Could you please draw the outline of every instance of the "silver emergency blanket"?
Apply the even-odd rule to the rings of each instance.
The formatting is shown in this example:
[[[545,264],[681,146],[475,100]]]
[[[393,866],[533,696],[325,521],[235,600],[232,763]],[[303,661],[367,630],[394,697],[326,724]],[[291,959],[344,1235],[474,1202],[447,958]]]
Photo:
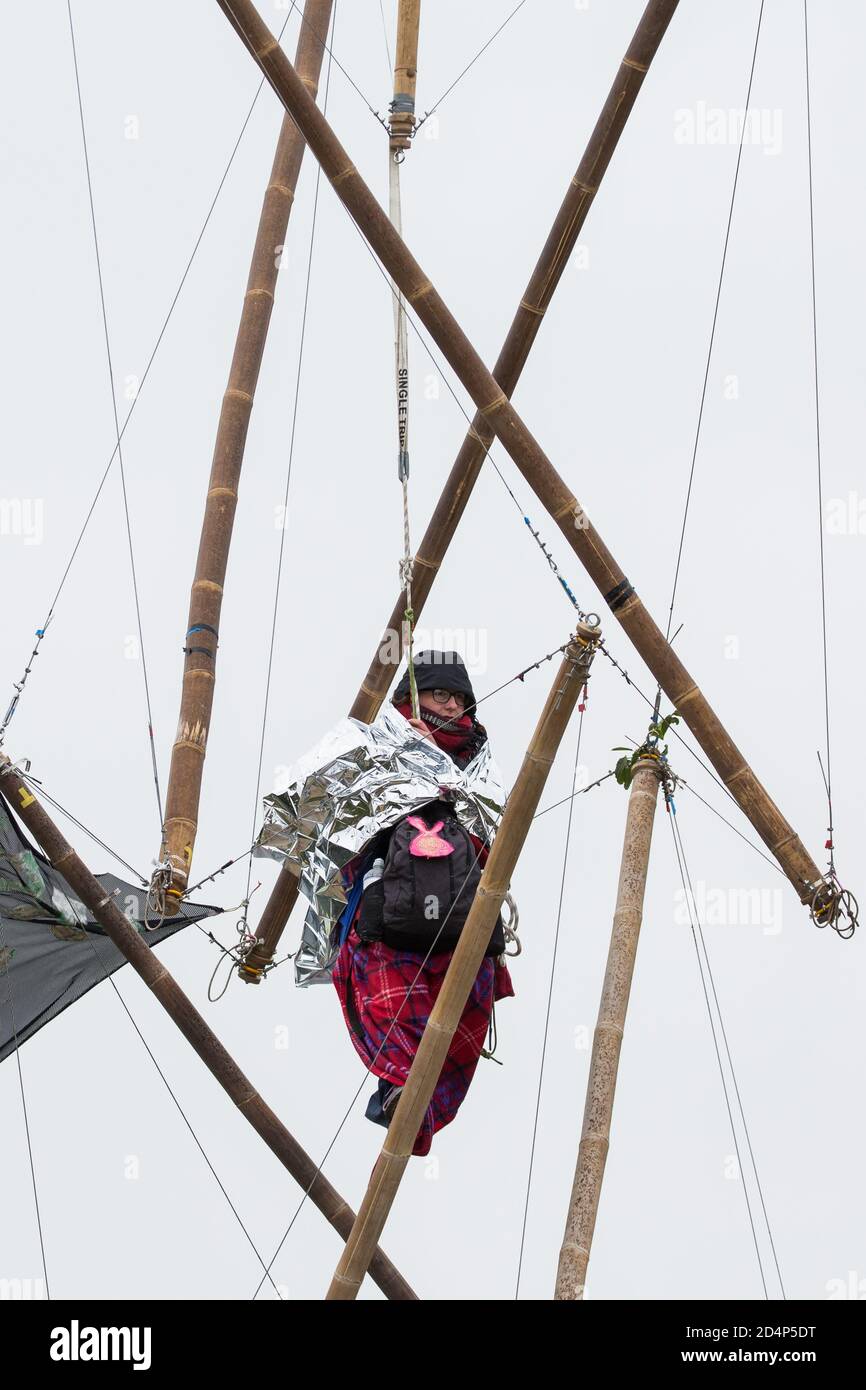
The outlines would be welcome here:
[[[374,836],[423,804],[447,794],[458,819],[469,832],[491,842],[501,818],[507,793],[486,741],[474,759],[461,770],[446,753],[415,730],[393,706],[386,703],[371,726],[351,718],[344,719],[289,770],[287,789],[274,791],[264,798],[265,820],[254,853],[282,861],[299,876],[299,890],[308,905],[301,941],[294,959],[296,983],[303,986],[329,980],[337,950],[335,926],[347,902],[342,883],[342,869],[368,846]]]

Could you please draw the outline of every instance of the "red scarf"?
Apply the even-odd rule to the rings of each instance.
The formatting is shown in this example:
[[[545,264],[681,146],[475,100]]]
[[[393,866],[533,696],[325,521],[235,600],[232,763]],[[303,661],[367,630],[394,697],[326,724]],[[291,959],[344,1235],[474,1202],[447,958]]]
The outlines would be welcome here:
[[[421,709],[421,718],[429,729],[437,746],[456,759],[474,743],[476,737],[474,720],[467,714],[452,718],[440,716],[428,709]],[[412,718],[412,704],[408,701],[394,706],[407,720]]]

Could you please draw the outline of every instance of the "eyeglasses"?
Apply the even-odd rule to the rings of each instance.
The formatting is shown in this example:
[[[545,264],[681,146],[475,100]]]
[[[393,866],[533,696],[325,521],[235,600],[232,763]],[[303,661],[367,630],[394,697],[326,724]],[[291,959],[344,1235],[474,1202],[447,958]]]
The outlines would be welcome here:
[[[439,704],[447,704],[452,698],[462,710],[466,708],[466,697],[464,693],[460,692],[451,692],[445,689],[435,689],[430,692],[434,700]]]

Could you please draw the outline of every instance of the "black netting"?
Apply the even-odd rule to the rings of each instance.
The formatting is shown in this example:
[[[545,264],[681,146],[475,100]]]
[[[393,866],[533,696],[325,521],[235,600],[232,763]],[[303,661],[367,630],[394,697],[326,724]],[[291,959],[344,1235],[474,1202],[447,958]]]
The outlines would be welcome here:
[[[60,874],[28,840],[8,807],[0,800],[0,1062],[19,1045],[102,980],[127,962]],[[182,903],[176,914],[152,930],[143,930],[148,889],[128,883],[108,872],[96,876],[151,949],[196,920],[220,913],[221,907]]]

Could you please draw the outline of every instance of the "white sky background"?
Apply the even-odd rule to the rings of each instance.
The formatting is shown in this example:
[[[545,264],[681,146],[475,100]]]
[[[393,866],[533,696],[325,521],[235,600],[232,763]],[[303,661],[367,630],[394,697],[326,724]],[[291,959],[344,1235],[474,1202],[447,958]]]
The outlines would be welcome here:
[[[743,157],[676,612],[680,655],[817,861],[824,864],[826,807],[815,750],[824,743],[802,5],[767,0],[751,102],[772,125],[771,152],[749,143]],[[588,264],[568,266],[514,400],[660,623],[669,599],[737,146],[677,142],[678,110],[743,105],[759,3],[708,5],[682,0],[580,238]],[[4,496],[43,502],[43,543],[0,535],[5,709],[113,446],[113,426],[66,7],[57,0],[8,13],[0,83],[6,150],[2,247]],[[730,908],[740,890],[766,889],[767,921],[704,927],[787,1296],[817,1299],[865,1276],[862,1083],[864,979],[861,945],[813,928],[786,881],[684,790],[677,805],[692,876]],[[347,712],[395,595],[402,538],[394,440],[391,309],[387,287],[326,181],[322,181],[264,770],[265,784]],[[110,987],[100,986],[25,1045],[21,1055],[52,1296],[249,1299],[261,1269]],[[640,14],[644,0],[530,0],[440,109],[437,139],[419,138],[403,169],[406,239],[486,361],[492,363]],[[678,873],[664,811],[659,816],[588,1287],[590,1298],[762,1297],[762,1289],[690,930],[677,919]],[[73,7],[119,413],[128,377],[143,370],[260,77],[215,4],[76,0]],[[213,440],[281,109],[267,88],[258,102],[123,443],[163,792],[178,708],[183,634]],[[525,951],[512,970],[518,996],[499,1007],[500,1067],[482,1061],[460,1117],[409,1167],[382,1244],[422,1297],[513,1299],[566,829],[567,806],[536,822],[514,881]],[[826,539],[837,864],[856,892],[862,885],[863,796],[855,749],[862,703],[863,466],[862,83],[866,15],[858,4],[810,5],[819,350],[825,499],[854,497],[854,525]],[[118,472],[115,465],[72,570],[7,742],[59,800],[146,874],[159,839],[139,660],[124,656],[135,618]],[[249,845],[266,665],[315,176],[309,156],[303,168],[246,453],[221,629],[217,687],[193,877],[200,877]],[[627,797],[610,782],[575,803],[520,1296],[550,1298],[576,1155],[594,1025],[613,908]],[[205,999],[218,952],[192,928],[159,953],[249,1076],[311,1155],[321,1157],[363,1076],[331,989],[295,990],[288,964],[257,989],[235,983],[217,1006]],[[573,614],[495,473],[486,465],[422,620],[425,629],[465,629],[485,661],[473,673],[482,694],[565,640]],[[114,978],[263,1255],[271,1256],[301,1192],[237,1112],[131,971]],[[11,1059],[0,1071],[1,1278],[42,1274],[17,1071]],[[418,541],[466,426],[447,389],[428,399],[429,361],[412,334],[411,504]],[[427,110],[513,6],[509,0],[425,0],[417,108]],[[644,733],[645,707],[605,661],[597,661],[580,757],[592,779],[612,765],[611,747]],[[386,110],[391,88],[377,0],[339,0],[334,51],[375,107]],[[321,1297],[340,1252],[339,1238],[308,1202],[273,1269],[286,1298]],[[510,782],[555,672],[552,664],[496,696],[481,711]],[[387,195],[385,135],[335,68],[328,117],[380,200]],[[385,1131],[363,1119],[368,1081],[324,1168],[356,1208]],[[604,605],[510,460],[497,446],[495,458],[587,608]],[[753,839],[749,826],[685,751],[674,745],[675,767]],[[646,690],[653,684],[611,616],[602,614],[611,649]],[[567,736],[542,804],[569,793],[577,726]],[[202,896],[233,905],[244,895],[241,866]],[[63,829],[94,870],[118,867],[62,819]],[[256,860],[256,922],[278,866]],[[770,1295],[780,1292],[753,1194]],[[275,29],[286,16],[271,3],[262,12]],[[236,913],[215,923],[230,943]]]

